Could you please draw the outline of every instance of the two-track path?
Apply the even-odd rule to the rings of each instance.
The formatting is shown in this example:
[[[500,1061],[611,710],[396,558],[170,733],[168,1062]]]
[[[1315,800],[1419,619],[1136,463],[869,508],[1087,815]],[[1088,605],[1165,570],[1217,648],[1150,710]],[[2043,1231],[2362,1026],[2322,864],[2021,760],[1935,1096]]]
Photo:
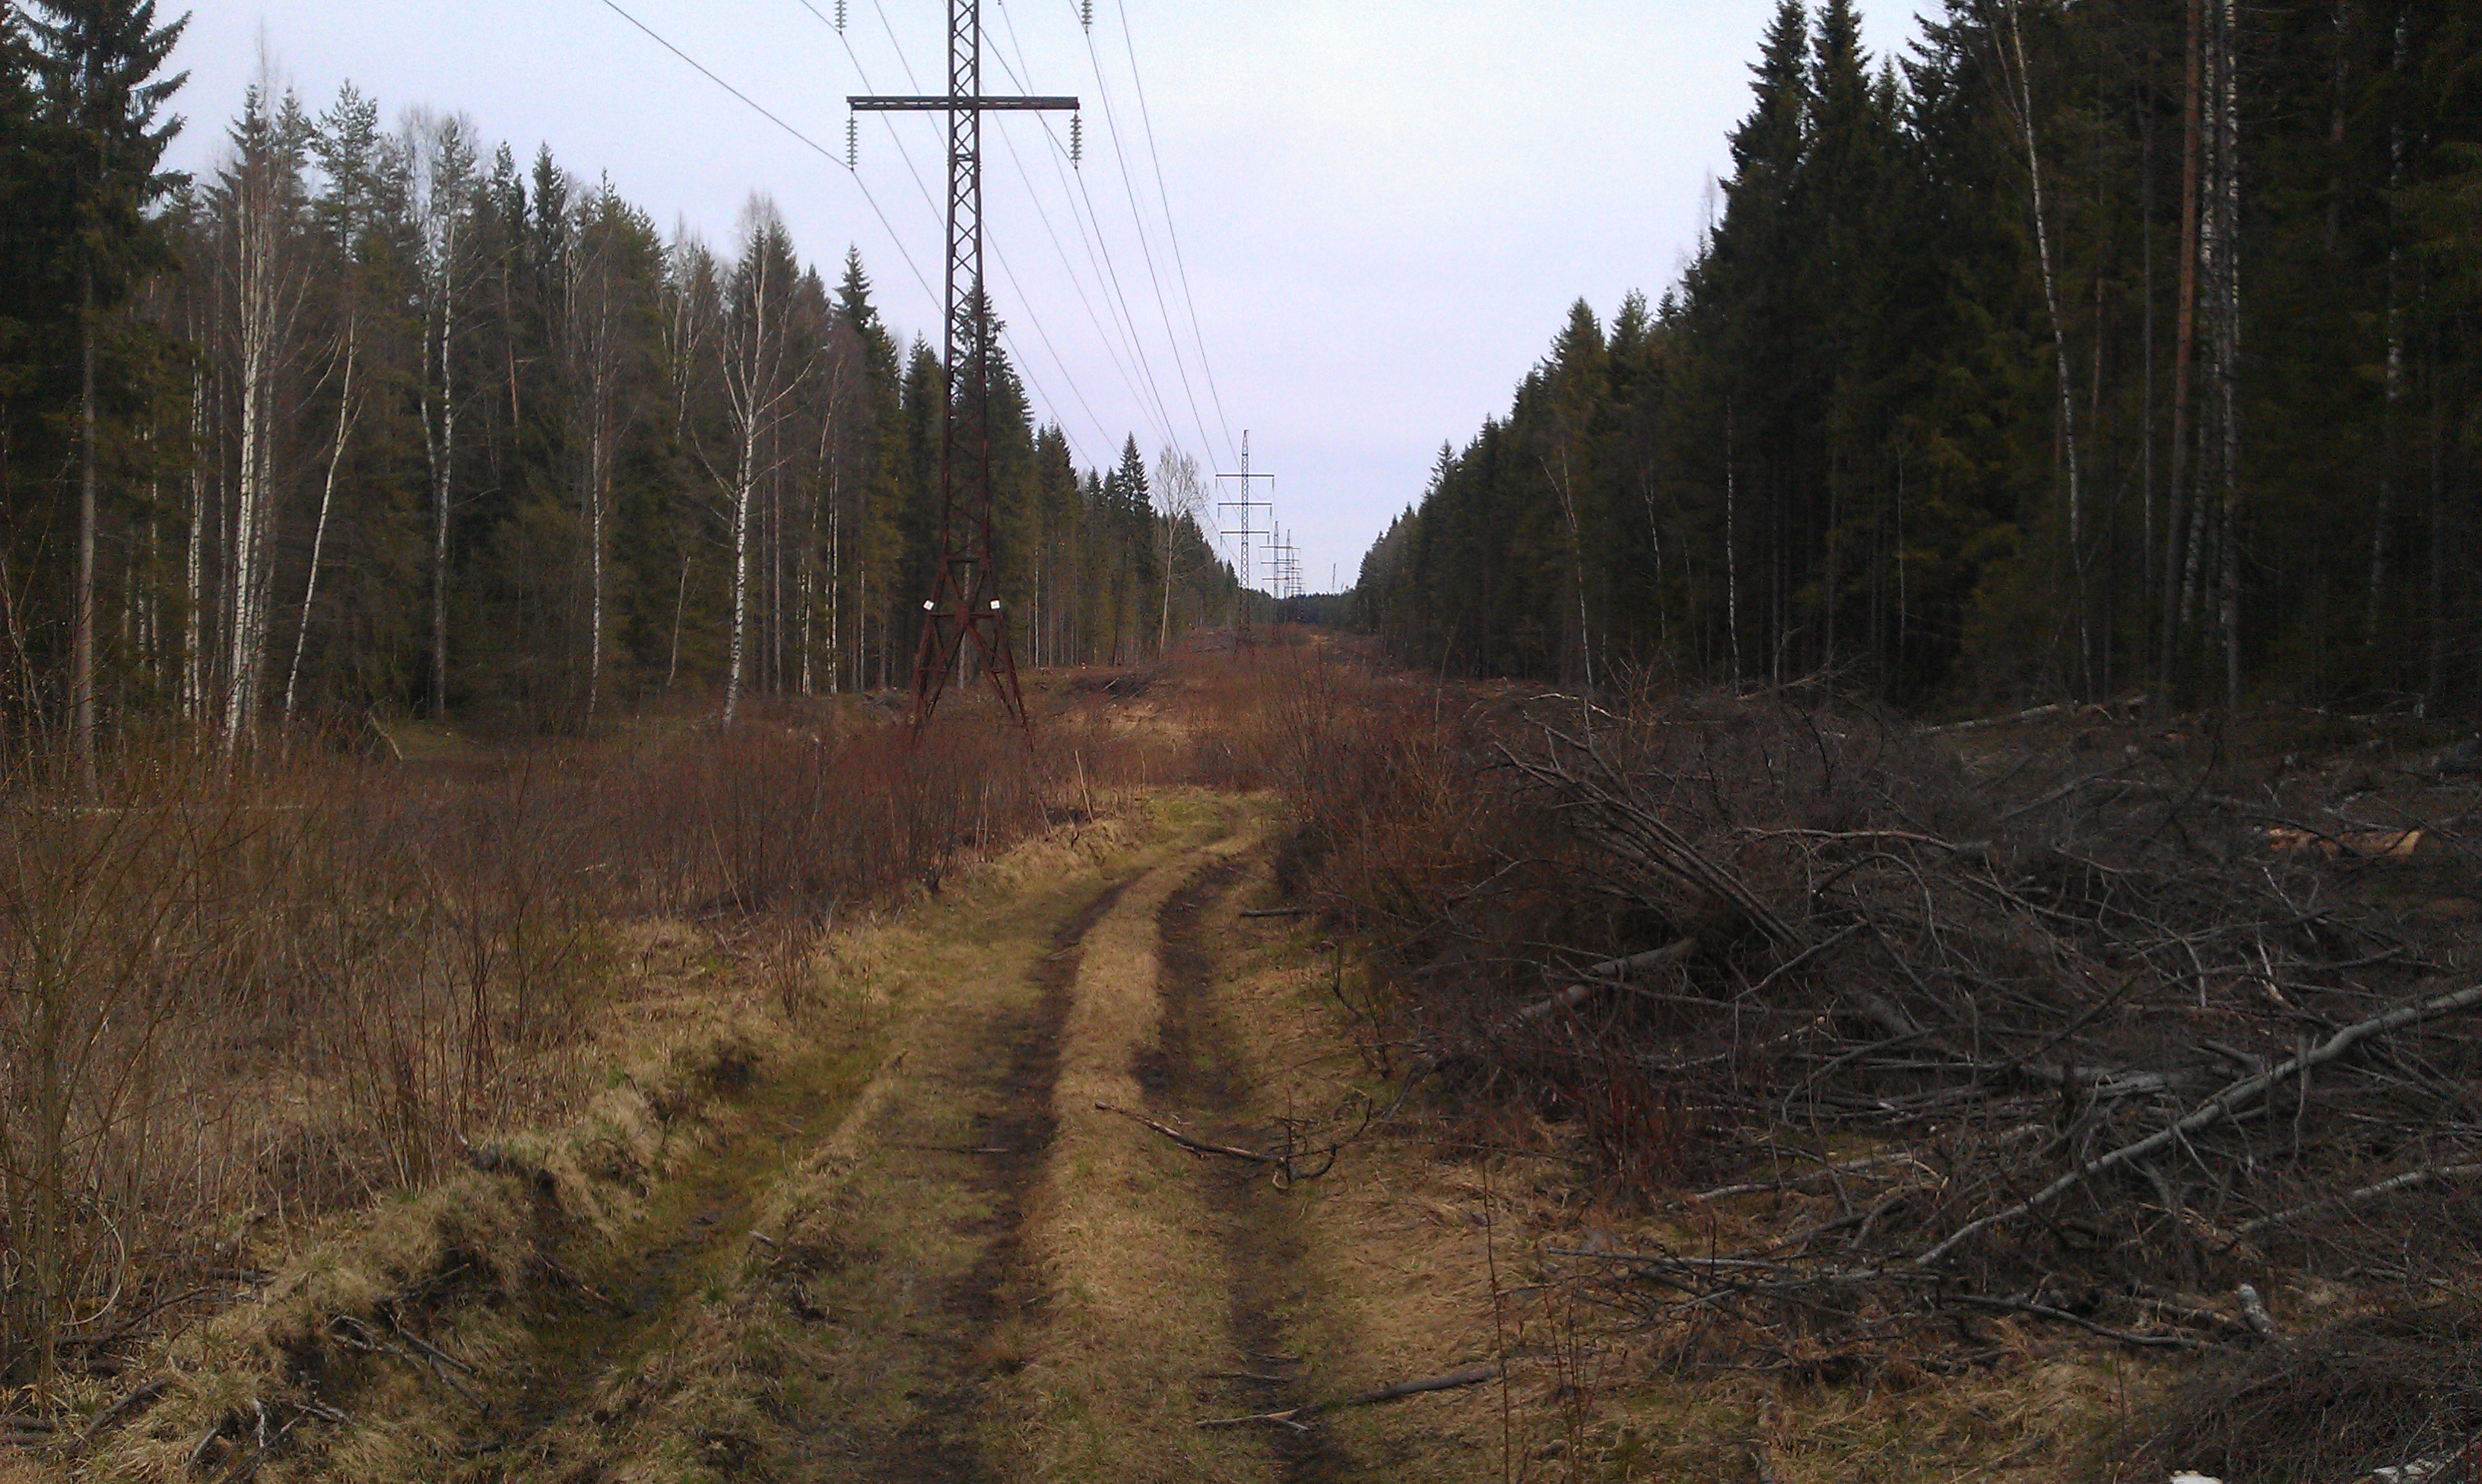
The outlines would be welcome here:
[[[1285,1116],[1308,1109],[1285,1064],[1341,1055],[1321,963],[1293,927],[1240,917],[1269,888],[1264,801],[1175,790],[1152,795],[1122,825],[1022,846],[885,924],[831,941],[812,964],[829,1019],[756,1059],[768,1068],[717,1113],[714,1136],[649,1191],[647,1217],[606,1242],[561,1250],[579,1293],[524,1306],[496,1369],[476,1371],[462,1418],[404,1411],[377,1391],[345,1397],[355,1424],[422,1457],[425,1484],[753,1479],[820,1484],[1217,1481],[1249,1484],[1464,1476],[1472,1445],[1408,1453],[1407,1438],[1450,1438],[1450,1410],[1485,1407],[1480,1397],[1429,1400],[1382,1432],[1359,1419],[1306,1433],[1262,1425],[1205,1429],[1201,1421],[1296,1406],[1469,1360],[1470,1331],[1405,1325],[1402,1315],[1464,1311],[1463,1283],[1403,1261],[1419,1240],[1378,1150],[1357,1152],[1356,1180],[1280,1191],[1261,1165],[1196,1159],[1124,1112],[1153,1118],[1213,1140],[1264,1148]],[[362,1445],[345,1440],[267,1478],[328,1478]]]
[[[1256,1237],[1228,1172],[1192,1163],[1146,1130],[1097,1107],[1228,1111],[1234,1097],[1191,1066],[1205,1033],[1181,1011],[1207,973],[1196,939],[1201,903],[1235,891],[1259,839],[1251,810],[1231,800],[1182,794],[1156,803],[1145,846],[1099,871],[1001,894],[977,922],[953,921],[913,940],[924,956],[899,974],[903,1018],[888,1035],[881,1073],[784,1202],[779,1244],[813,1257],[793,1305],[807,1315],[824,1366],[793,1426],[792,1477],[913,1484],[1030,1478],[1275,1479],[1308,1475],[1267,1436],[1200,1431],[1195,1422],[1236,1400],[1209,1377],[1265,1373],[1282,1362],[1277,1321],[1256,1307],[1280,1253]]]

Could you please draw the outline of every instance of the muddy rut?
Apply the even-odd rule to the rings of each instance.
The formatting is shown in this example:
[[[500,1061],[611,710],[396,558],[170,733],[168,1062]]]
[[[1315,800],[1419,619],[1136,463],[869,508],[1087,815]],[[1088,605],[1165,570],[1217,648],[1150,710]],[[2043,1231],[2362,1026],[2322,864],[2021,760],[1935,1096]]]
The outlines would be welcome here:
[[[1055,1133],[1051,1093],[1059,1066],[1060,1044],[1087,936],[1118,903],[1129,883],[1109,887],[1058,931],[1031,976],[1038,997],[1032,1004],[996,1020],[984,1039],[1000,1075],[978,1098],[967,1143],[931,1154],[973,1160],[964,1182],[985,1203],[986,1211],[958,1223],[957,1234],[979,1245],[980,1254],[964,1273],[945,1284],[915,1335],[929,1351],[911,1399],[914,1417],[870,1462],[866,1476],[900,1484],[978,1484],[993,1476],[975,1439],[984,1381],[1012,1359],[991,1338],[1039,1306],[1041,1295],[1018,1261],[1027,1202]]]
[[[1204,918],[1242,880],[1244,867],[1228,862],[1204,872],[1168,899],[1158,915],[1163,1017],[1158,1043],[1140,1061],[1139,1080],[1156,1115],[1178,1120],[1204,1138],[1248,1146],[1263,1143],[1265,1131],[1250,1122],[1248,1080],[1234,1040],[1236,1028],[1215,1002],[1217,956],[1206,939]],[[1221,1240],[1229,1285],[1229,1324],[1240,1367],[1224,1376],[1236,1411],[1273,1412],[1318,1401],[1295,1376],[1302,1360],[1296,1327],[1286,1321],[1309,1297],[1297,1279],[1307,1263],[1298,1234],[1283,1218],[1262,1170],[1214,1161],[1199,1165],[1194,1178]],[[1300,1484],[1337,1484],[1360,1476],[1355,1461],[1328,1431],[1273,1428],[1267,1434],[1281,1478]]]

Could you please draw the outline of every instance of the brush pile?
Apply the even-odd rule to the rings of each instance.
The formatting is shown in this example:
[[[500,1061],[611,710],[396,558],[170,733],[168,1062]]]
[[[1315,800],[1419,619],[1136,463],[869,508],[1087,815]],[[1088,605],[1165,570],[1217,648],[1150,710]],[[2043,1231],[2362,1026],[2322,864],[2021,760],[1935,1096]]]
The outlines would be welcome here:
[[[1518,1097],[1579,1130],[1604,1167],[1651,1201],[1671,1237],[1567,1250],[1568,1276],[1672,1343],[1676,1358],[1833,1380],[1889,1363],[1950,1371],[1994,1360],[1989,1316],[2084,1331],[2150,1351],[2289,1344],[2296,1327],[2471,1281],[2482,1221],[2482,974],[2472,963],[2476,858],[2464,833],[2473,787],[2345,754],[2337,765],[2252,769],[2099,709],[2045,725],[1936,736],[1812,693],[1677,696],[1606,711],[1561,696],[1511,701],[1426,725],[1383,703],[1308,730],[1291,769],[1304,823],[1286,860],[1294,882],[1383,949],[1391,992],[1374,1013],[1371,1054],[1468,1099]],[[2482,1393],[2434,1384],[2437,1405],[2367,1428],[2366,1469],[2404,1440],[2482,1429]]]

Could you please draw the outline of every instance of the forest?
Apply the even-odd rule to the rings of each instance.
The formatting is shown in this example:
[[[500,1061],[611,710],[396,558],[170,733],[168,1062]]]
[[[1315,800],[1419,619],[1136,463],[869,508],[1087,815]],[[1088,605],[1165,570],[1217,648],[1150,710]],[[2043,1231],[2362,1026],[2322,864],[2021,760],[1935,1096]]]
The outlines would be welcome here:
[[[503,732],[566,731],[674,695],[731,718],[753,698],[824,695],[907,685],[938,536],[943,375],[937,350],[886,325],[858,249],[827,272],[804,259],[772,203],[753,197],[727,244],[671,234],[602,177],[488,140],[464,116],[412,107],[395,126],[354,86],[314,106],[266,69],[226,126],[219,164],[193,178],[165,169],[184,80],[167,63],[184,25],[146,3],[64,3],[0,9],[0,580],[10,740],[109,738],[174,722],[206,728],[228,752],[274,729],[430,716]],[[1039,423],[1004,356],[994,366],[990,415],[999,559],[1020,656],[1031,664],[1128,663],[1153,655],[1202,615],[1227,616],[1237,587],[1201,530],[1205,494],[1195,464],[1174,452],[1149,462],[1132,437],[1112,468],[1079,470],[1065,432]]]
[[[1355,610],[1400,659],[1450,675],[1522,675],[1595,687],[1625,672],[1759,681],[1832,670],[1856,690],[1911,707],[2153,692],[2186,702],[2261,699],[2470,711],[2481,680],[2482,571],[2467,557],[2476,534],[2476,317],[2482,299],[2482,13],[2453,0],[1950,0],[1901,54],[1873,56],[1850,0],[1784,1],[1765,33],[1751,104],[1683,276],[1654,303],[1634,295],[1606,323],[1580,301],[1502,418],[1440,456],[1431,485],[1365,558]]]

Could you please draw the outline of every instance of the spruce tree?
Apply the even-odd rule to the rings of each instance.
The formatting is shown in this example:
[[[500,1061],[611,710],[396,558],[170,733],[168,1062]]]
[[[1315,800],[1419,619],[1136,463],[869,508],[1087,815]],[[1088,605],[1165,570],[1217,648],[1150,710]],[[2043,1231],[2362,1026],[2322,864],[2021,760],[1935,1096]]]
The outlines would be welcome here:
[[[0,8],[0,459],[10,456],[20,445],[16,430],[38,379],[37,345],[48,321],[56,320],[59,306],[57,243],[64,234],[61,150],[41,106],[37,55],[13,8]],[[0,465],[0,491],[5,491],[13,471]]]
[[[148,216],[177,181],[159,167],[182,121],[162,112],[188,74],[158,75],[188,23],[188,16],[158,27],[155,0],[37,0],[30,23],[39,47],[46,104],[64,150],[70,191],[70,234],[65,245],[75,294],[79,361],[77,560],[72,616],[70,703],[73,744],[82,772],[92,771],[95,709],[94,560],[99,467],[98,347],[103,317],[122,304],[143,275],[162,261],[165,242]]]

